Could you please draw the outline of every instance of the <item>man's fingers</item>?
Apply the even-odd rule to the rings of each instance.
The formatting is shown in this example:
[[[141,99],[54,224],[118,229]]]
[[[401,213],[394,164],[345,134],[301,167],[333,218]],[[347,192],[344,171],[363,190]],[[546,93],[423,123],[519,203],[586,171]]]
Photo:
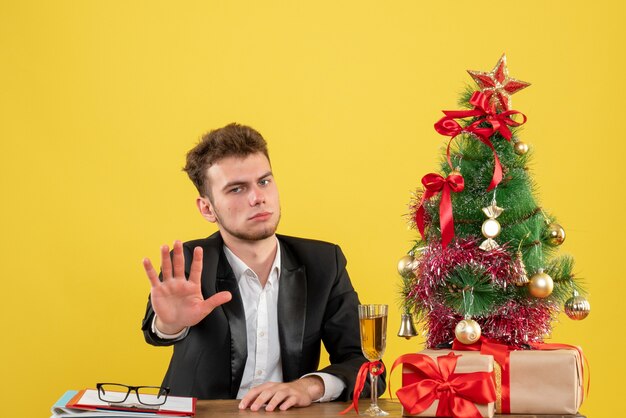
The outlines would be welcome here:
[[[161,251],[161,270],[163,279],[166,280],[172,278],[172,268],[171,261],[169,253],[169,247],[166,245],[162,245],[160,249]]]
[[[239,405],[239,409],[246,409],[252,400],[253,401],[256,397],[256,395],[258,391],[258,388],[252,388],[242,399]]]
[[[251,388],[248,392],[242,399],[239,405],[239,409],[245,409],[257,398],[260,393],[264,391],[266,387],[270,386],[276,383],[269,382],[264,383],[264,384]],[[219,293],[225,293],[224,291]]]
[[[173,256],[173,272],[175,278],[180,278],[185,279],[184,266],[185,262],[184,261],[184,255],[182,246],[182,242],[178,240],[174,241]]]
[[[195,247],[194,249],[192,263],[190,269],[189,281],[193,282],[200,285],[202,269],[203,261],[203,251],[202,247]]]
[[[159,285],[159,281],[158,274],[154,268],[151,262],[148,258],[144,258],[143,261],[143,266],[150,281],[152,287],[155,287]]]
[[[217,307],[225,303],[229,302],[232,298],[232,294],[228,291],[221,291],[203,301],[203,303],[207,316],[211,312]]]
[[[256,398],[250,407],[251,412],[252,411],[257,411],[263,407],[269,400],[274,394],[274,391],[270,389],[266,389],[261,392]]]
[[[280,406],[279,409],[283,411],[284,411],[296,405],[297,403],[297,397],[295,396],[291,396],[285,400]]]
[[[278,405],[279,405],[284,402],[288,395],[288,392],[284,390],[278,390],[277,392],[273,394],[273,395],[267,404],[265,408],[266,411],[274,411]]]
[[[251,411],[257,411],[266,404],[265,411],[274,411],[277,407],[281,410],[286,410],[294,406],[305,406],[310,404],[311,400],[305,390],[300,385],[300,381],[285,383],[268,382],[253,388],[244,396],[239,405],[239,409],[245,409],[249,407]]]

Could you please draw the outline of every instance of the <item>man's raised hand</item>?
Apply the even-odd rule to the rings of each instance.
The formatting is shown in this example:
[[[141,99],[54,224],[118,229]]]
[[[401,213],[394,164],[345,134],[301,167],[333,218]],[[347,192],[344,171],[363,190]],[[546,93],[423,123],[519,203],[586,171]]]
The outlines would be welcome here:
[[[193,259],[191,264],[189,278],[185,278],[185,263],[182,245],[181,241],[175,241],[173,251],[173,262],[170,258],[168,245],[161,246],[161,264],[162,282],[148,257],[143,260],[143,265],[151,285],[151,302],[157,317],[156,325],[158,330],[166,334],[175,334],[187,327],[197,324],[217,307],[231,300],[232,296],[230,292],[220,292],[204,300],[201,290],[201,280],[203,251],[201,247],[194,248]]]

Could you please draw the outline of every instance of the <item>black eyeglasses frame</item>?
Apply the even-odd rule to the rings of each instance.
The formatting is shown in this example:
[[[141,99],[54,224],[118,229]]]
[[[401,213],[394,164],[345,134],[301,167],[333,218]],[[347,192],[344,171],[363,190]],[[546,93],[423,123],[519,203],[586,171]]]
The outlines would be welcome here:
[[[142,405],[153,407],[164,405],[170,392],[170,387],[154,386],[133,386],[117,383],[106,382],[108,383],[97,383],[96,386],[99,399],[110,404],[121,404],[125,402],[132,391],[135,392],[138,402]],[[114,385],[120,388],[127,388],[126,394],[122,400],[117,400],[113,401],[109,399],[106,399],[106,393],[103,387],[107,385]],[[164,397],[161,403],[147,403],[142,401],[142,396],[146,396],[138,391],[146,388],[151,389],[158,389],[159,397]]]

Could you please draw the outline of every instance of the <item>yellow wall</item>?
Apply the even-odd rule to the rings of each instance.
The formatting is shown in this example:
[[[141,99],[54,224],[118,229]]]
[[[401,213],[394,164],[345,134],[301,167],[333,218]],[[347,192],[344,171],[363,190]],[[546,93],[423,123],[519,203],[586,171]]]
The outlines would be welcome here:
[[[102,380],[144,384],[159,383],[171,352],[145,345],[139,328],[149,287],[141,266],[142,256],[157,257],[159,244],[205,236],[215,230],[196,213],[194,188],[181,171],[185,153],[203,132],[235,120],[256,127],[268,139],[282,198],[283,216],[280,232],[339,242],[346,253],[353,282],[363,301],[396,304],[399,279],[394,266],[416,235],[405,223],[406,204],[422,175],[437,168],[443,138],[432,129],[442,109],[456,108],[457,95],[470,80],[465,69],[490,70],[503,51],[507,53],[511,75],[534,84],[513,97],[514,107],[529,116],[521,136],[535,151],[533,170],[542,205],[557,216],[569,235],[561,250],[575,255],[577,273],[587,281],[593,313],[579,324],[562,317],[552,340],[583,345],[593,370],[592,392],[582,411],[592,417],[616,416],[620,357],[625,271],[622,255],[624,234],[622,181],[624,72],[624,6],[622,1],[540,1],[512,2],[399,1],[291,2],[195,1],[179,6],[167,1],[3,1],[0,7],[0,178],[2,201],[0,208],[0,400],[1,416],[47,416],[51,404],[67,389],[89,387]],[[396,339],[399,316],[395,308],[390,318],[387,363],[402,353],[419,350],[422,341]]]

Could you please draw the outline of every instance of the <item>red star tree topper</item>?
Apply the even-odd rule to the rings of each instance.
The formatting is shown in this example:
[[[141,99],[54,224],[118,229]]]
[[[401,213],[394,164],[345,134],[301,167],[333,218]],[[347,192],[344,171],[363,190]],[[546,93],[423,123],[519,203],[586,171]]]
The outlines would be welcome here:
[[[488,95],[490,102],[495,106],[498,111],[505,111],[511,109],[511,101],[510,96],[515,93],[529,86],[531,84],[526,82],[509,77],[506,60],[506,55],[503,54],[491,72],[484,72],[467,70],[470,75],[480,87],[481,91]]]

